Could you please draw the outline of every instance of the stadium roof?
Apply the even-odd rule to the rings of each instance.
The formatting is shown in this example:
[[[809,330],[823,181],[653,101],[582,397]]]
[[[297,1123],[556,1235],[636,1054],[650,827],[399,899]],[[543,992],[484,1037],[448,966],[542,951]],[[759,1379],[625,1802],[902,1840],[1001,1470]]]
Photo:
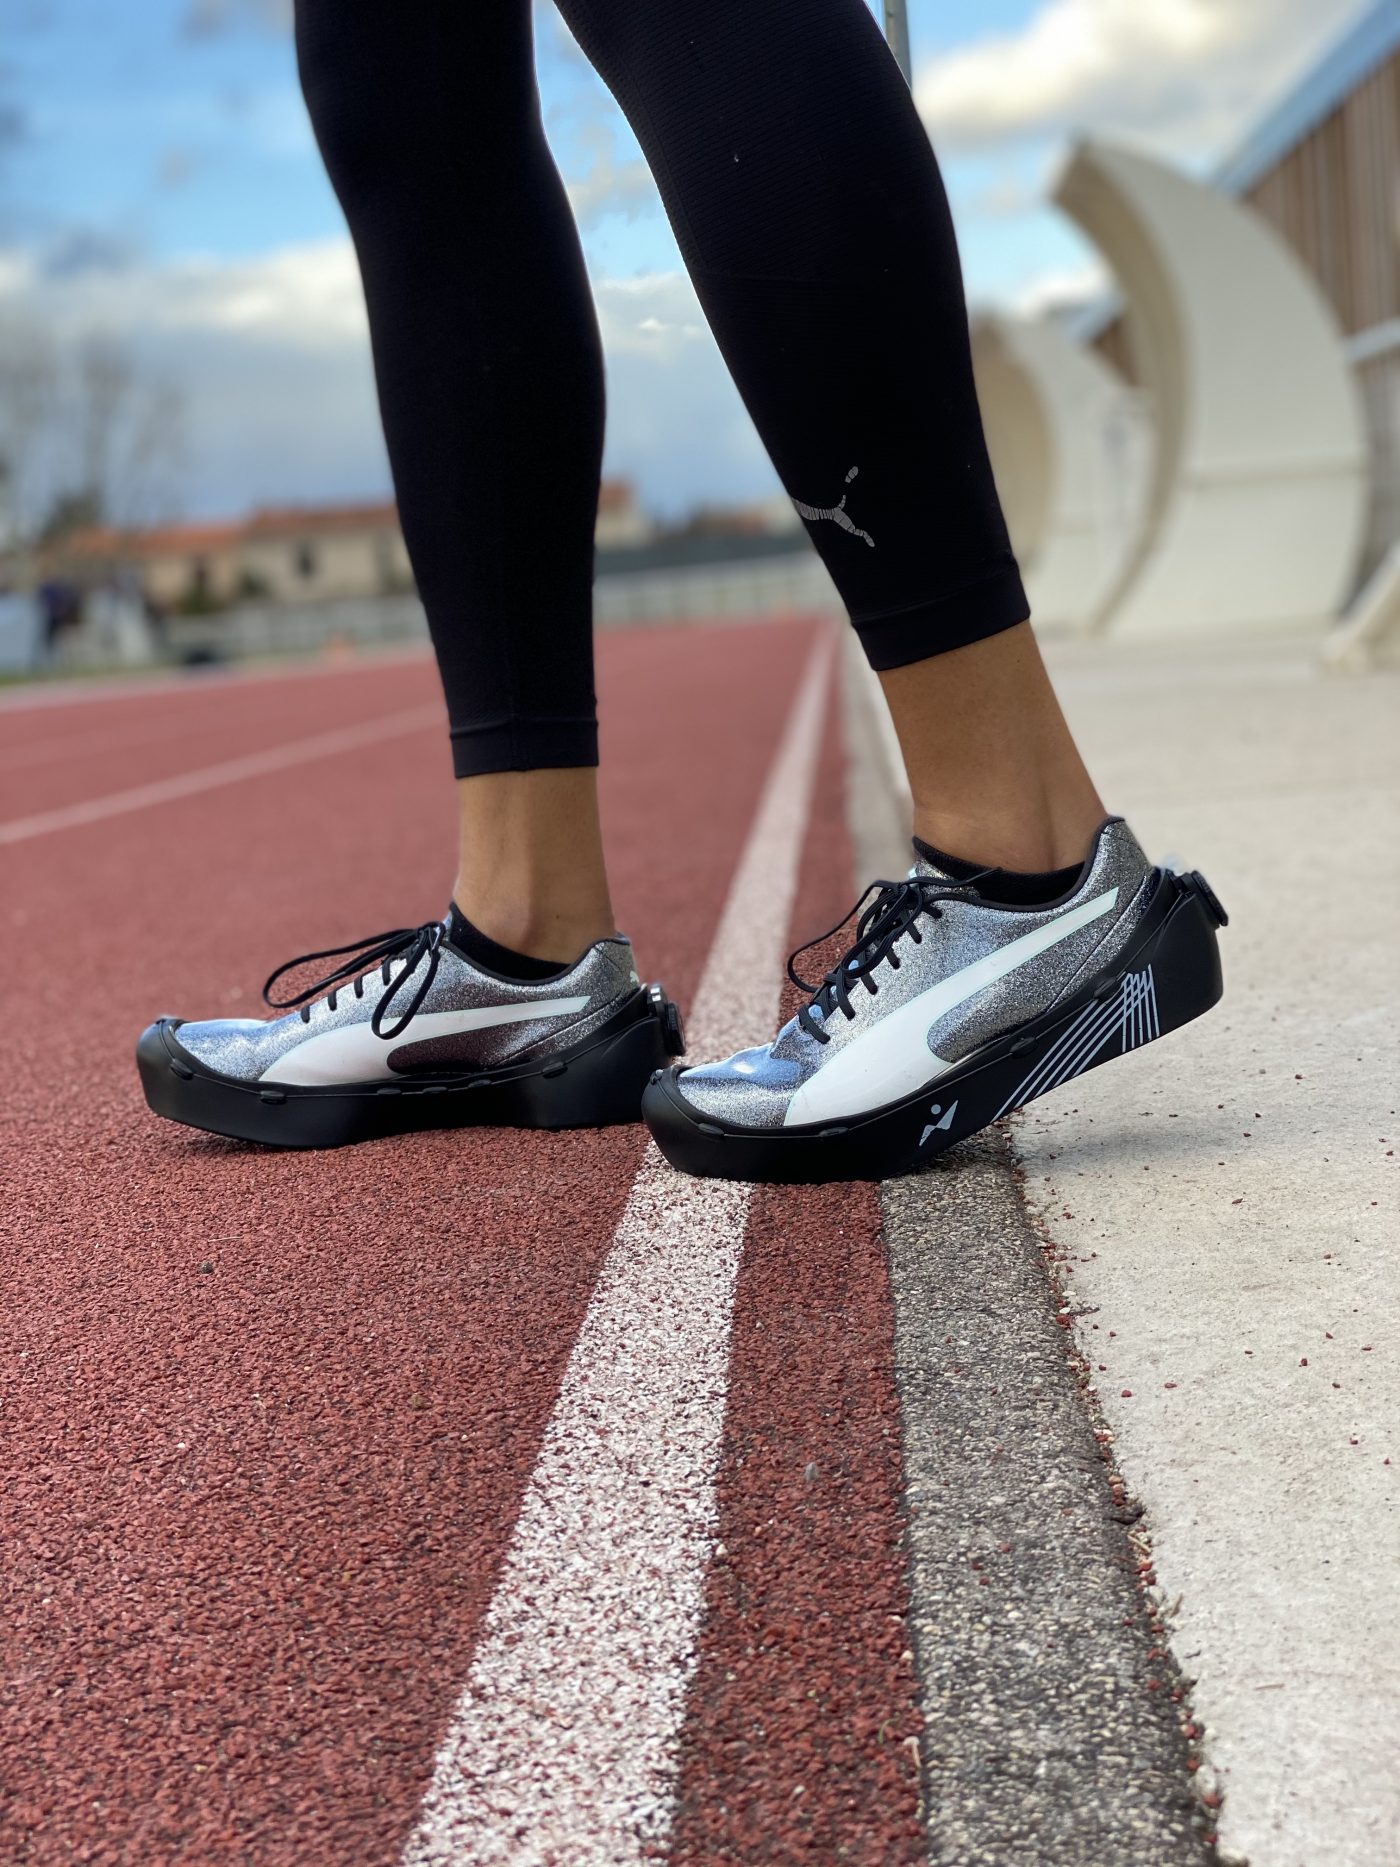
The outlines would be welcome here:
[[[1267,112],[1238,149],[1213,173],[1212,182],[1220,191],[1238,196],[1248,192],[1337,108],[1400,44],[1400,0],[1379,0],[1352,24],[1301,81]],[[1065,313],[1065,326],[1078,342],[1091,343],[1123,313],[1123,299],[1114,287],[1090,301]]]
[[[1255,127],[1240,148],[1217,170],[1213,180],[1225,192],[1245,194],[1338,107],[1400,44],[1400,0],[1382,0],[1362,14],[1312,69]]]

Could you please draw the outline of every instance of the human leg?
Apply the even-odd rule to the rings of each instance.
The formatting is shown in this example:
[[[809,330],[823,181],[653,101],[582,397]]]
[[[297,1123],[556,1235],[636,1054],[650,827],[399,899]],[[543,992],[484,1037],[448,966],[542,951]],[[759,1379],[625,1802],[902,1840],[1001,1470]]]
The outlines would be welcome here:
[[[913,798],[913,832],[922,842],[983,865],[1016,871],[1050,871],[1081,862],[1093,833],[1107,814],[1064,718],[1028,623],[967,646],[884,672],[879,677],[896,729]]]
[[[665,1072],[647,1088],[643,1109],[667,1157],[686,1170],[741,1179],[834,1179],[903,1172],[1057,1082],[1198,1015],[1218,996],[1217,905],[1204,887],[1154,869],[1122,820],[1105,817],[1042,668],[991,474],[976,401],[956,244],[936,164],[910,98],[862,0],[717,0],[699,12],[678,0],[562,0],[566,16],[628,116],[655,175],[699,298],[771,458],[830,571],[891,703],[927,850],[907,880],[878,885],[850,948],[776,1040],[711,1066]]]
[[[309,108],[360,257],[384,421],[402,520],[447,695],[461,822],[456,900],[445,919],[305,956],[332,968],[304,990],[264,988],[278,1019],[159,1020],[140,1039],[137,1059],[150,1106],[180,1123],[281,1146],[331,1145],[424,1127],[484,1123],[560,1127],[634,1120],[648,1074],[679,1046],[679,1025],[659,989],[640,986],[627,941],[613,933],[593,789],[597,751],[592,671],[591,572],[603,419],[603,386],[597,332],[576,232],[539,123],[527,0],[468,10],[433,0],[298,0],[298,51]]]
[[[309,111],[356,246],[365,291],[381,407],[402,523],[446,691],[461,823],[456,899],[491,938],[536,955],[538,930],[548,923],[548,957],[571,958],[612,926],[596,820],[597,741],[591,626],[593,543],[604,426],[604,384],[600,341],[577,230],[540,121],[528,0],[468,9],[432,0],[297,0],[298,61]],[[559,833],[570,834],[569,899],[560,895]],[[507,860],[518,898],[503,887]]]

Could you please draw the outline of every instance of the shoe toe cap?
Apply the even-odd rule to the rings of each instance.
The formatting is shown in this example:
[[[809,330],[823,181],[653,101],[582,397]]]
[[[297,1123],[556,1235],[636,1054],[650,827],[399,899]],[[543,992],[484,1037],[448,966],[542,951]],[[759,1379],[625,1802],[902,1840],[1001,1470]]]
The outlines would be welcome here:
[[[180,1047],[205,1066],[222,1074],[248,1080],[260,1076],[262,1065],[257,1053],[257,1039],[269,1028],[264,1021],[253,1019],[218,1019],[196,1022],[180,1022],[173,1034]]]
[[[774,1057],[769,1046],[741,1051],[726,1059],[684,1070],[677,1079],[677,1090],[695,1112],[704,1117],[747,1127],[773,1128],[782,1125],[789,1102],[801,1079],[799,1065]]]

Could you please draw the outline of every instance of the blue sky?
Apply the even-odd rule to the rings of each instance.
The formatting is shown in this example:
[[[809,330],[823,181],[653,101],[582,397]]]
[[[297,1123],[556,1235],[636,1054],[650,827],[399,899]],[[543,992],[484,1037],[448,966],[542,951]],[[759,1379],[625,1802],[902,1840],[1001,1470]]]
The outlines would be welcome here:
[[[296,85],[285,0],[0,0],[0,340],[25,323],[69,346],[94,329],[112,334],[179,387],[186,404],[186,456],[173,501],[191,515],[237,509],[256,500],[358,496],[388,484],[375,424],[362,322],[340,214],[320,169]],[[1043,196],[1069,135],[1081,130],[1131,137],[1195,169],[1209,168],[1357,8],[1347,0],[940,0],[910,0],[916,95],[945,168],[972,302],[1027,306],[1095,286],[1096,258]],[[608,349],[612,420],[607,468],[632,474],[653,506],[673,510],[695,498],[752,497],[774,481],[687,289],[666,223],[626,125],[550,10],[537,10],[537,58],[547,129],[579,214]]]
[[[296,83],[291,43],[277,9],[251,4],[201,7],[190,0],[147,0],[116,7],[108,0],[3,0],[19,28],[8,33],[4,89],[24,128],[9,154],[0,231],[25,243],[122,248],[155,260],[194,251],[242,256],[338,231],[341,217],[318,164]],[[540,20],[537,52],[542,100],[553,146],[566,174],[588,168],[589,134],[602,120],[621,155],[637,156],[636,145],[591,72],[562,43],[557,25],[547,15]],[[1032,9],[1021,0],[916,0],[910,22],[916,61],[1022,22]],[[675,264],[675,253],[658,206],[643,213],[610,213],[586,230],[591,265],[612,272],[631,272]],[[981,188],[1038,182],[1035,149],[970,156],[950,165],[949,188],[973,205]],[[970,284],[994,290],[1038,260],[1017,241],[1000,241],[976,227],[967,260]],[[1075,249],[1063,240],[1046,248],[1053,258]]]

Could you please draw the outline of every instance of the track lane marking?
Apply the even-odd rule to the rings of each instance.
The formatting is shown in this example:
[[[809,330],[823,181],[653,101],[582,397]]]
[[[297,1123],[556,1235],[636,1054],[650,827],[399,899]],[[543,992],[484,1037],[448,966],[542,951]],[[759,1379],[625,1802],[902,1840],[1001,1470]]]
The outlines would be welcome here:
[[[0,823],[0,845],[13,844],[177,800],[350,751],[391,738],[441,725],[444,714],[440,703],[404,710],[353,726],[342,727],[164,779],[152,781],[101,797]]]
[[[671,1833],[686,1691],[693,1673],[717,1511],[714,1487],[722,1440],[734,1291],[751,1194],[749,1186],[675,1174],[649,1142],[564,1375],[466,1682],[452,1716],[403,1859],[404,1867],[532,1867],[555,1860],[576,1867],[626,1867],[653,1857]],[[778,1009],[782,962],[817,765],[835,641],[822,626],[801,680],[711,947],[690,1020],[694,1055],[724,1054],[772,1030]]]
[[[82,677],[45,679],[0,690],[0,715],[166,696],[174,692],[192,694],[222,692],[258,684],[344,674],[368,674],[410,663],[429,663],[431,651],[426,639],[422,644],[391,650],[369,650],[343,659],[334,658],[270,660],[256,665],[207,666],[200,668],[167,668],[147,675]]]

